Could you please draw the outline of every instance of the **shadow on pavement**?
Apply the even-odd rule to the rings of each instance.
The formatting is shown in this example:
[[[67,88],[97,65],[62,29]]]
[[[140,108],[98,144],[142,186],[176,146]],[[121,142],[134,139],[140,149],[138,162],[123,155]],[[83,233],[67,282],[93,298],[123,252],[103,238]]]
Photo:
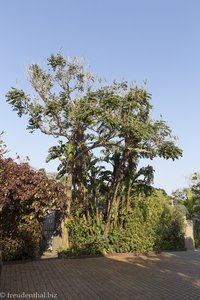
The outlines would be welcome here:
[[[38,292],[49,291],[57,294],[56,299],[69,299],[77,300],[82,299],[93,300],[97,299],[110,300],[114,299],[118,300],[125,299],[135,300],[162,299],[190,299],[195,300],[200,299],[200,251],[187,252],[182,252],[164,253],[154,256],[144,256],[136,257],[129,255],[118,255],[110,257],[104,257],[80,259],[50,259],[31,261],[17,262],[4,265],[2,275],[2,291],[15,293],[25,291],[29,293],[37,291]]]

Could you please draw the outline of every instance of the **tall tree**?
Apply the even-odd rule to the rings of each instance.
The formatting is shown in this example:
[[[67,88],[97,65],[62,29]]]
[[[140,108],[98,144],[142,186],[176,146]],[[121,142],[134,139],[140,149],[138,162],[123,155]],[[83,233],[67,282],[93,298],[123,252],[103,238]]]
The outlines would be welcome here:
[[[183,153],[176,145],[176,140],[172,135],[169,126],[162,120],[153,120],[150,115],[152,107],[150,103],[151,95],[142,87],[130,85],[126,82],[118,83],[114,82],[108,85],[100,80],[96,80],[76,58],[70,61],[59,54],[55,56],[53,54],[48,60],[50,69],[46,71],[36,64],[29,66],[29,80],[36,94],[34,96],[28,95],[22,90],[12,88],[6,95],[7,100],[20,117],[24,114],[28,116],[28,128],[31,132],[38,129],[45,134],[61,138],[58,145],[50,148],[48,159],[60,158],[59,172],[60,176],[66,175],[66,200],[67,204],[66,219],[70,216],[72,203],[76,202],[82,205],[88,211],[89,188],[88,182],[92,170],[104,161],[113,167],[106,185],[106,191],[104,198],[104,204],[105,208],[104,215],[105,222],[104,235],[109,231],[113,217],[113,212],[119,204],[121,186],[125,181],[126,199],[126,204],[128,208],[132,182],[136,177],[142,175],[150,183],[153,176],[153,169],[149,166],[139,171],[137,169],[138,163],[141,158],[151,158],[159,157],[177,159]],[[103,157],[94,159],[95,154],[94,150],[98,148],[104,152]],[[63,246],[67,244],[67,239],[63,238]],[[93,193],[98,192],[93,189]],[[67,233],[63,234],[66,238]]]

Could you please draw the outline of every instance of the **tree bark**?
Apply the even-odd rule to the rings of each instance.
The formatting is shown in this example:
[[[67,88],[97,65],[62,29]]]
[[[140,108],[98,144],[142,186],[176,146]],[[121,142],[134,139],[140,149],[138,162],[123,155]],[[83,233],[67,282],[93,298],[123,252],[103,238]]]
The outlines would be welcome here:
[[[122,159],[120,165],[119,165],[115,175],[115,178],[113,179],[113,183],[111,187],[111,192],[110,196],[108,200],[108,207],[107,212],[106,223],[103,234],[105,236],[107,236],[108,233],[110,228],[111,219],[113,210],[115,203],[116,198],[118,194],[118,192],[122,177],[123,177],[123,171],[124,159]]]
[[[117,198],[120,185],[122,181],[122,179],[124,175],[125,164],[127,160],[129,153],[128,147],[127,149],[126,146],[124,151],[123,152],[121,160],[118,155],[117,157],[116,155],[116,162],[114,166],[114,175],[113,182],[111,188],[111,194],[108,200],[108,206],[106,223],[103,234],[106,237],[110,229],[112,214],[114,206],[116,202],[116,198]]]
[[[65,248],[69,248],[69,238],[68,229],[66,226],[70,218],[71,209],[72,195],[72,184],[73,176],[71,172],[67,177],[66,184],[66,213],[63,219],[61,224],[62,236],[62,247]]]
[[[116,228],[118,224],[119,210],[119,206],[121,198],[119,195],[118,195],[116,199],[116,202],[114,208],[114,217],[113,224],[113,228]]]
[[[130,197],[131,189],[132,185],[131,187],[132,183],[132,180],[129,180],[128,184],[128,188],[126,198],[126,213],[128,213],[130,206]]]

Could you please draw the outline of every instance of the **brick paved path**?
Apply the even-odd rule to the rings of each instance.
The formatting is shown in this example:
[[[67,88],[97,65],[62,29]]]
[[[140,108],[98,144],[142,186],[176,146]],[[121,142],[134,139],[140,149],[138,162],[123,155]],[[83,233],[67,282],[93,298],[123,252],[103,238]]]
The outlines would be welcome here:
[[[81,259],[47,259],[25,262],[17,262],[3,265],[0,295],[6,299],[17,299],[17,295],[12,294],[22,294],[20,299],[39,299],[80,300],[96,300],[94,299],[110,300],[114,299],[119,300],[131,299],[146,300],[176,299],[185,300],[183,299],[200,300],[200,251],[195,251],[191,252],[164,253],[160,255],[152,257],[132,257],[132,255]]]

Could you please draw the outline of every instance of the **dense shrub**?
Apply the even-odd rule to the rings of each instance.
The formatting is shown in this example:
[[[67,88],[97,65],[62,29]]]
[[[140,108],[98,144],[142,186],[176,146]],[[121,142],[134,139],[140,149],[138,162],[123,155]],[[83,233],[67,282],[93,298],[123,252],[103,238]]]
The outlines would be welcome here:
[[[34,258],[38,256],[39,252],[39,243],[41,236],[41,231],[40,224],[33,224],[37,222],[32,222],[29,224],[20,224],[19,227],[15,228],[15,232],[13,231],[9,235],[9,232],[4,231],[3,244],[3,260],[12,260],[21,259]]]
[[[102,231],[104,228],[104,222],[100,222],[99,224],[96,224],[94,218],[90,217],[89,216],[87,220],[82,213],[82,209],[76,211],[76,213],[67,226],[69,230],[70,240],[70,248],[64,251],[70,255],[94,254],[98,254],[108,250],[108,239],[102,235]]]
[[[58,184],[53,179],[48,179],[43,170],[36,171],[31,168],[28,163],[18,163],[9,158],[7,159],[0,159],[0,225],[1,247],[3,251],[3,259],[6,260],[26,258],[32,258],[37,256],[39,252],[39,241],[41,237],[41,226],[43,217],[46,211],[59,207],[62,211],[64,207],[64,194],[62,185]]]
[[[166,196],[162,191],[156,191],[151,196],[147,197],[136,198],[134,201],[134,206],[126,217],[123,228],[114,230],[110,235],[110,241],[112,241],[112,247],[115,252],[147,252],[159,249],[173,249],[184,248],[184,220],[182,214],[170,205]]]
[[[200,248],[200,237],[194,237],[195,247],[196,248]]]
[[[175,208],[172,207],[166,195],[163,191],[154,191],[153,194],[147,197],[135,197],[131,209],[123,218],[123,224],[112,229],[106,238],[102,234],[105,225],[103,221],[95,225],[93,218],[85,219],[80,210],[68,224],[71,246],[65,253],[69,255],[87,254],[111,252],[137,252],[141,253],[153,251],[159,249],[165,250],[174,249],[179,249],[184,247],[184,222],[182,214]]]
[[[194,229],[194,236],[195,246],[196,248],[200,248],[200,220],[198,219],[197,219],[193,221]]]
[[[168,250],[183,249],[185,246],[184,235],[185,229],[183,216],[179,210],[178,209],[167,206],[166,205],[164,209],[159,222],[157,230],[157,238],[156,243],[158,247],[159,248],[163,250]]]

